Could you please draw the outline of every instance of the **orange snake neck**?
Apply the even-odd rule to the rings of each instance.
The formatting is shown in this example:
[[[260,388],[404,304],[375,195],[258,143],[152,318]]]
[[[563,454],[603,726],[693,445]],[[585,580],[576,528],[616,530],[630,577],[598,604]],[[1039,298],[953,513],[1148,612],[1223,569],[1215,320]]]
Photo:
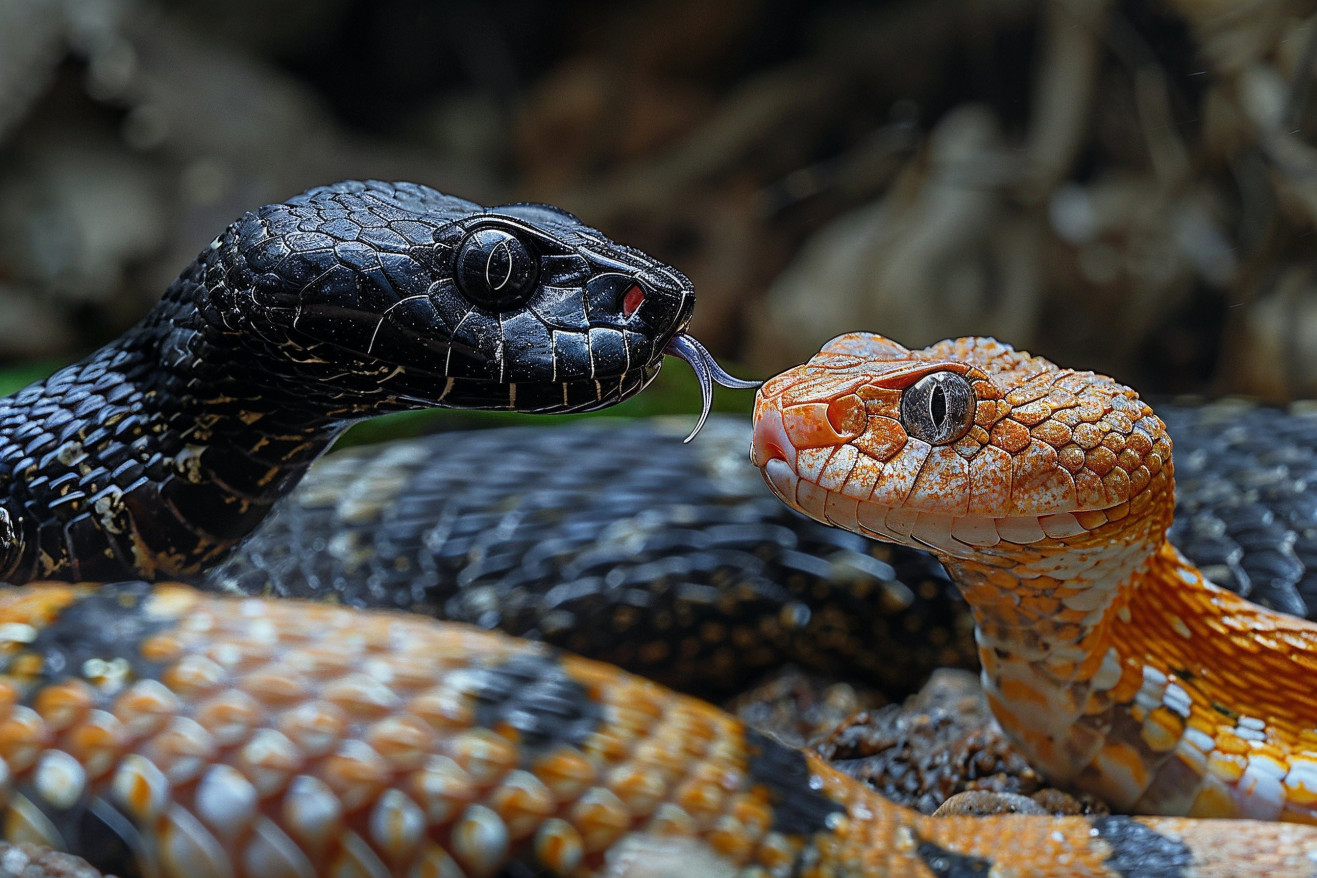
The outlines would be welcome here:
[[[1252,605],[1212,585],[1165,540],[1175,510],[1171,445],[1163,424],[1133,391],[1104,376],[1065,370],[989,339],[957,339],[914,352],[878,336],[852,333],[829,342],[812,361],[767,381],[756,400],[753,459],[778,497],[814,518],[873,537],[930,549],[938,555],[972,607],[988,699],[1003,727],[1051,779],[1097,793],[1117,808],[1147,813],[1278,818],[1317,822],[1317,714],[1301,685],[1317,670],[1317,626]]]

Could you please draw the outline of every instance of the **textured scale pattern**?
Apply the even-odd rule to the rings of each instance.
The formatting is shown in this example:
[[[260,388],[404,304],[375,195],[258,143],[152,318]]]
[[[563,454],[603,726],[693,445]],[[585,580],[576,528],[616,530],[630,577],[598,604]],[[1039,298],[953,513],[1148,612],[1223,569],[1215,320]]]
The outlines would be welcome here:
[[[883,539],[928,547],[940,556],[974,612],[985,689],[999,722],[1051,779],[1093,792],[1119,808],[1143,812],[1313,821],[1317,816],[1317,712],[1311,708],[1307,685],[1317,661],[1317,625],[1258,606],[1211,584],[1165,538],[1174,509],[1171,445],[1163,424],[1133,391],[1105,377],[1066,370],[988,339],[959,339],[912,352],[882,337],[857,334],[836,338],[814,360],[766,383],[757,402],[753,457],[777,495],[817,519]],[[972,389],[972,408],[942,414],[966,419],[953,440],[937,445],[915,437],[901,398],[932,372],[961,375]]]
[[[1317,483],[1317,410],[1309,403],[1281,409],[1228,400],[1207,405],[1157,406],[1175,445],[1177,509],[1168,537],[1211,581],[1264,606],[1311,619],[1317,611],[1317,493],[1309,487]]]
[[[685,691],[712,692],[737,687],[759,668],[789,660],[822,672],[860,676],[892,693],[916,690],[935,666],[977,666],[971,635],[973,620],[939,562],[923,550],[876,541],[813,521],[786,508],[763,491],[762,479],[744,455],[751,427],[738,417],[713,416],[696,443],[681,444],[685,421],[582,422],[444,434],[330,455],[319,462],[252,536],[206,578],[207,584],[227,591],[297,597],[331,596],[353,606],[407,609],[543,640],[627,668]],[[1317,604],[1317,511],[1307,486],[1317,481],[1317,413],[1229,402],[1156,406],[1175,442],[1177,508],[1169,539],[1212,580],[1258,603],[1308,618]]]
[[[404,609],[541,639],[700,695],[727,691],[783,661],[854,675],[892,687],[913,689],[933,666],[973,662],[970,621],[941,565],[928,554],[882,544],[808,520],[769,496],[744,454],[750,427],[743,418],[711,417],[696,443],[681,443],[687,420],[600,421],[446,434],[329,455],[230,558],[207,576],[207,586],[244,594],[333,598],[354,606]]]
[[[1230,824],[1158,818],[927,818],[893,805],[816,759],[757,735],[710,706],[604,665],[505,636],[410,616],[295,602],[208,597],[182,586],[132,584],[99,589],[46,584],[0,591],[0,746],[4,832],[11,841],[34,841],[90,855],[101,868],[165,878],[344,875],[491,875],[514,861],[558,875],[953,876],[977,875],[1216,876],[1236,874],[1243,863],[1278,877],[1316,874],[1317,827]]]

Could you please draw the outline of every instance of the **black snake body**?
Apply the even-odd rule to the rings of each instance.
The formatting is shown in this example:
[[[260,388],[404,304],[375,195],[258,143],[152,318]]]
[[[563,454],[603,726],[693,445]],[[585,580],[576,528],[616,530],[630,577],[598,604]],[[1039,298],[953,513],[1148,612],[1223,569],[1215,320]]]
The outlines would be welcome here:
[[[116,343],[5,400],[0,411],[0,581],[190,577],[214,563],[263,519],[271,507],[352,420],[388,411],[439,406],[547,412],[583,411],[607,406],[639,391],[657,374],[663,352],[690,320],[695,298],[686,277],[641,253],[613,243],[566,212],[543,205],[517,204],[489,210],[420,185],[346,182],[248,213],[215,239],[171,286],[155,309]]]
[[[232,592],[300,597],[329,596],[355,606],[405,608],[545,640],[683,688],[710,694],[734,689],[757,672],[786,661],[875,683],[894,695],[914,689],[935,666],[975,664],[971,619],[940,564],[925,552],[877,542],[806,519],[765,495],[760,476],[745,457],[750,429],[742,418],[712,418],[697,443],[680,444],[680,424],[662,421],[594,422],[443,434],[331,455],[318,464],[257,533],[208,576],[208,584]],[[1178,505],[1171,539],[1217,583],[1264,605],[1309,618],[1317,617],[1317,502],[1308,487],[1317,481],[1317,413],[1223,401],[1159,405],[1176,441]]]

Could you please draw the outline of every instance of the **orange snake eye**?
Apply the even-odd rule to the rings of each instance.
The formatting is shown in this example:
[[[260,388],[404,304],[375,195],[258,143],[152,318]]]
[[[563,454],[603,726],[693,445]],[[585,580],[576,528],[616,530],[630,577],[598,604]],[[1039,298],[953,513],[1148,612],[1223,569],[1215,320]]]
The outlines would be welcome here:
[[[967,380],[957,373],[944,371],[928,374],[903,392],[901,403],[901,423],[909,436],[934,445],[943,445],[953,443],[965,435],[974,423],[976,404],[975,394]]]

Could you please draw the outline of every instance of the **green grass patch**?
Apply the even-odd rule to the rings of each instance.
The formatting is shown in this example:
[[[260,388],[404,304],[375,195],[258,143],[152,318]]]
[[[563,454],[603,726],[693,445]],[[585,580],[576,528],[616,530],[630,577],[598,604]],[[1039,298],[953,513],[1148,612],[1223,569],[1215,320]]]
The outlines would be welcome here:
[[[620,417],[646,417],[662,415],[689,415],[693,427],[700,408],[699,384],[692,371],[682,363],[669,362],[650,387],[630,400],[599,412],[574,415],[537,415],[517,413],[435,409],[380,416],[354,425],[337,446],[369,444],[444,430],[471,429],[519,424],[549,424],[570,419],[599,416]],[[66,363],[48,359],[0,368],[0,396],[8,395],[35,381],[44,378]],[[749,415],[753,404],[753,391],[717,387],[714,398],[714,411]]]
[[[0,396],[7,396],[33,382],[43,379],[64,365],[64,361],[49,359],[44,359],[0,368]]]

